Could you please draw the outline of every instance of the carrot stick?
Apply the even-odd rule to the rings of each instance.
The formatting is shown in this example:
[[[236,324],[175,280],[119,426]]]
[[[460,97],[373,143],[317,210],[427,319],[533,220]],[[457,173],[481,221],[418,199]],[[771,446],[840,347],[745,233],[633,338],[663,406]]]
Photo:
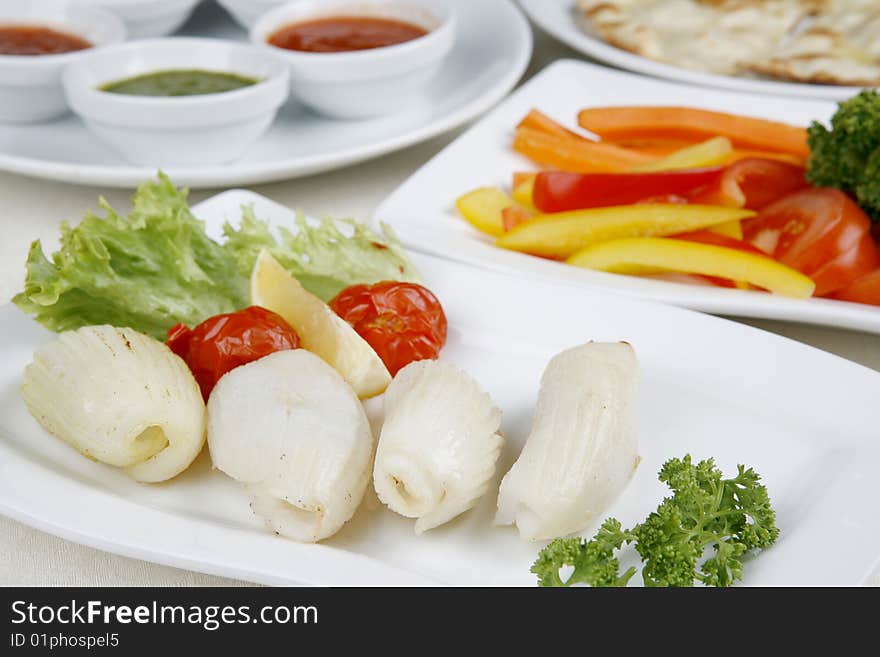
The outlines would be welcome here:
[[[502,220],[504,231],[510,231],[518,225],[527,221],[533,217],[532,213],[523,207],[516,205],[515,205],[502,209]]]
[[[532,109],[522,120],[518,125],[517,128],[525,127],[550,134],[554,134],[563,137],[573,137],[579,139],[583,139],[583,137],[569,130],[543,113],[536,109]]]
[[[540,131],[527,127],[517,128],[513,148],[540,164],[561,170],[578,173],[623,172],[633,167],[654,160],[651,156],[628,150],[609,144],[600,143],[577,137],[565,137]]]
[[[679,139],[702,141],[715,136],[726,136],[738,147],[794,154],[803,157],[808,157],[807,134],[805,129],[778,122],[687,107],[663,107],[631,106],[627,107],[609,107],[584,109],[579,114],[579,125],[605,139],[615,141],[639,139]]]
[[[519,171],[513,173],[512,180],[512,188],[515,189],[525,182],[535,177],[536,173],[532,172],[523,172]]]

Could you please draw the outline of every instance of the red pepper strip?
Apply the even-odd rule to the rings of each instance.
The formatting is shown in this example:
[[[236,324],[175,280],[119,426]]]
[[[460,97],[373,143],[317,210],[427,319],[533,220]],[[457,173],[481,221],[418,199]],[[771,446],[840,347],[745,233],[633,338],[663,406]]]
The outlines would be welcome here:
[[[717,183],[725,169],[718,167],[698,169],[642,173],[596,174],[578,174],[562,172],[542,172],[537,175],[534,190],[534,204],[544,214],[599,207],[630,205],[650,197],[674,195],[685,195],[699,188]]]
[[[688,205],[688,199],[682,196],[674,194],[668,194],[666,195],[659,195],[641,199],[636,203],[637,205],[644,204],[657,204],[680,205]]]
[[[803,168],[786,162],[763,158],[746,158],[729,165],[721,176],[711,183],[689,196],[690,202],[707,205],[719,205],[729,207],[743,207],[754,210],[759,210],[779,199],[792,193],[809,187]]]

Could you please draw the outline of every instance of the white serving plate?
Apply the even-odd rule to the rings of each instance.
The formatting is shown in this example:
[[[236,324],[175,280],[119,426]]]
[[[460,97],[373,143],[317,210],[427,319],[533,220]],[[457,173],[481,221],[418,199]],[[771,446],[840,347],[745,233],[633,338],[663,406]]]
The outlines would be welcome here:
[[[861,87],[798,83],[767,78],[736,76],[706,73],[656,61],[613,46],[593,33],[588,25],[585,30],[578,21],[579,16],[576,7],[576,0],[518,0],[523,9],[536,24],[555,38],[585,55],[614,66],[642,74],[705,86],[724,88],[749,92],[837,100],[845,99],[860,91]]]
[[[427,163],[381,204],[375,218],[392,224],[408,247],[488,268],[544,278],[581,287],[595,287],[634,297],[645,298],[717,314],[797,321],[880,333],[880,308],[826,299],[795,300],[762,293],[676,283],[585,270],[552,261],[497,248],[490,239],[467,224],[456,212],[453,201],[463,193],[484,185],[509,186],[512,172],[535,169],[535,165],[511,149],[515,126],[531,108],[538,108],[564,124],[576,128],[577,111],[588,106],[625,105],[690,105],[774,119],[805,125],[814,119],[827,120],[837,107],[830,101],[800,100],[783,97],[763,97],[739,92],[711,90],[643,77],[579,61],[562,60],[552,64],[509,97],[498,108]]]
[[[211,468],[207,452],[180,478],[158,486],[139,485],[111,467],[91,462],[43,431],[29,415],[18,394],[23,369],[35,349],[52,336],[11,305],[0,310],[0,512],[53,534],[115,553],[184,568],[270,584],[367,585],[532,585],[530,566],[541,545],[522,542],[513,529],[491,526],[498,480],[514,461],[529,429],[540,375],[553,353],[588,340],[629,340],[637,350],[641,369],[640,452],[644,459],[627,491],[608,511],[628,526],[644,518],[665,494],[655,475],[663,461],[674,456],[714,457],[728,473],[740,462],[755,467],[766,479],[783,533],[777,545],[746,565],[747,585],[854,585],[873,581],[880,553],[880,514],[876,514],[876,480],[880,467],[880,446],[876,439],[876,401],[880,396],[880,374],[809,347],[742,325],[658,304],[638,302],[592,290],[584,291],[575,306],[566,288],[416,256],[425,283],[438,294],[450,319],[450,340],[442,356],[474,374],[504,411],[503,430],[507,438],[495,487],[476,508],[450,524],[417,538],[411,521],[382,508],[371,492],[354,518],[338,535],[320,545],[301,545],[272,535],[249,511],[247,495],[231,480]],[[241,204],[254,204],[257,215],[278,224],[292,222],[293,212],[253,193],[231,190],[194,208],[216,237],[224,218],[237,219]]]
[[[255,184],[297,177],[346,166],[413,145],[454,128],[485,113],[514,87],[531,59],[532,32],[522,12],[509,0],[438,0],[454,7],[458,17],[457,43],[424,97],[394,115],[366,121],[337,121],[320,116],[291,101],[282,109],[273,125],[242,159],[226,166],[162,167],[178,184],[200,188]],[[0,124],[0,170],[71,183],[131,188],[155,174],[161,162],[152,167],[130,165],[90,133],[77,117],[69,115],[55,122],[28,126]],[[247,33],[213,2],[200,7],[182,32],[187,35],[247,40]]]

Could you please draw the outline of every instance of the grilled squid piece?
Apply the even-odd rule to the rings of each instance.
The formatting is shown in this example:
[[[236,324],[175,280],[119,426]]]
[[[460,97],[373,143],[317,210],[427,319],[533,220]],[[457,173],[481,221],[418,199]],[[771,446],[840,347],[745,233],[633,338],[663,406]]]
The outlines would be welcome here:
[[[416,519],[415,530],[418,534],[443,524],[474,506],[490,485],[503,441],[499,431],[501,413],[489,397],[471,377],[448,363],[427,360],[413,363],[401,369],[385,393],[385,420],[380,435],[373,474],[375,490],[380,500],[398,514]]]
[[[206,412],[197,383],[185,363],[161,342],[131,329],[102,326],[91,326],[63,333],[36,352],[32,363],[25,369],[21,395],[32,416],[50,433],[64,440],[88,458],[121,468],[138,481],[152,483],[170,479],[186,469],[199,454],[205,442]]]
[[[591,343],[560,353],[552,359],[543,376],[532,430],[519,457],[500,485],[496,523],[503,525],[515,524],[522,538],[529,540],[544,540],[567,535],[583,530],[616,498],[629,481],[639,461],[634,417],[637,382],[637,365],[634,350],[627,343]]]
[[[317,356],[303,349],[278,352],[233,370],[222,377],[210,396],[208,406],[208,442],[214,466],[245,486],[252,498],[252,509],[275,532],[300,542],[315,542],[332,536],[352,517],[361,501],[368,481],[373,442],[367,417],[354,391],[335,370]]]

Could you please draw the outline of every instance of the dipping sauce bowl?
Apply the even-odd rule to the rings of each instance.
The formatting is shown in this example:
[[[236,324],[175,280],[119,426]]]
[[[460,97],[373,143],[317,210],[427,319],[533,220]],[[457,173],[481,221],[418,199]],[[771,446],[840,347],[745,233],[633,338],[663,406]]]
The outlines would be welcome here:
[[[85,41],[90,48],[55,54],[0,54],[0,122],[33,123],[48,121],[59,117],[69,111],[62,85],[62,72],[67,65],[79,60],[103,46],[120,43],[126,39],[126,30],[121,20],[112,13],[96,8],[58,0],[0,0],[0,26],[11,28],[30,28],[47,29]]]
[[[188,166],[220,164],[237,160],[264,133],[289,95],[289,71],[282,61],[261,49],[225,40],[189,38],[168,38],[134,42],[97,51],[66,68],[63,79],[68,102],[92,132],[132,163],[154,167]],[[254,80],[254,83],[218,93],[172,96],[139,95],[109,91],[105,87],[143,76],[169,71],[180,72],[216,72]]]
[[[252,43],[273,53],[287,64],[291,72],[291,94],[316,112],[339,119],[364,119],[395,113],[423,94],[454,45],[456,34],[455,16],[449,8],[441,4],[421,1],[381,0],[354,2],[350,0],[299,0],[272,10],[258,20],[251,32]],[[272,45],[273,38],[292,25],[336,18],[378,20],[407,23],[418,28],[423,35],[394,45],[336,52],[318,52],[288,49]]]

